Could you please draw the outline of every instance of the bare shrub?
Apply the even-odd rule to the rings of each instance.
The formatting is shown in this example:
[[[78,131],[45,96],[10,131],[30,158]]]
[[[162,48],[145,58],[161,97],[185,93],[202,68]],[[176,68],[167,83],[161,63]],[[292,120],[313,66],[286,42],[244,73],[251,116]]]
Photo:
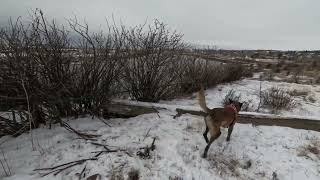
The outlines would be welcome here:
[[[204,77],[206,73],[207,67],[207,61],[203,61],[193,57],[189,56],[184,56],[186,57],[182,57],[181,61],[178,68],[179,68],[180,73],[179,78],[180,89],[182,93],[189,93],[197,91],[204,82]]]
[[[193,57],[185,57],[180,61],[179,68],[176,70],[180,71],[179,84],[181,93],[185,94],[187,93],[191,93],[199,90],[200,86],[202,85],[207,88],[207,87],[211,87],[217,85],[217,84],[222,82],[222,77],[218,74],[221,72],[221,68],[219,71],[219,69],[223,65],[218,65],[217,63],[202,59],[198,59]]]
[[[126,37],[125,46],[127,55],[124,63],[123,80],[124,81],[123,86],[130,94],[132,98],[141,101],[156,102],[162,99],[166,99],[174,97],[179,90],[179,85],[177,81],[179,74],[177,70],[181,52],[184,46],[181,39],[182,35],[175,32],[170,32],[163,23],[155,21],[153,26],[147,28],[143,25],[137,27],[129,30],[123,30]]]
[[[249,68],[242,65],[227,64],[223,64],[212,61],[201,59],[195,59],[197,58],[192,59],[184,58],[179,67],[181,74],[180,82],[181,86],[181,93],[190,93],[198,90],[202,84],[206,88],[213,87],[219,84],[239,80],[244,77],[252,76],[252,72]]]
[[[241,102],[242,103],[241,110],[242,111],[253,111],[254,106],[253,108],[252,100],[246,100],[246,101],[241,99],[241,94],[237,94],[235,90],[231,89],[232,90],[229,90],[221,102],[221,105],[224,107],[230,104],[230,103],[229,99],[235,101]]]
[[[77,116],[80,114],[98,114],[101,108],[108,104],[110,98],[114,94],[113,87],[118,78],[121,65],[117,62],[120,52],[120,41],[122,41],[119,34],[111,35],[105,35],[102,33],[89,33],[88,25],[79,23],[75,20],[70,20],[70,26],[73,31],[73,38],[63,26],[57,25],[55,21],[47,21],[42,11],[38,10],[30,17],[31,21],[26,22],[19,19],[15,22],[9,21],[8,27],[1,28],[0,35],[0,48],[4,55],[0,57],[0,106],[3,111],[16,110],[25,114],[21,119],[22,126],[32,118],[32,128],[39,127],[39,124],[54,121],[60,122],[61,117],[70,116]]]
[[[229,90],[223,99],[221,103],[223,106],[226,106],[230,104],[229,99],[234,101],[238,101],[239,102],[241,97],[240,93],[239,95],[237,94],[236,93],[232,88],[231,90]]]
[[[251,77],[253,75],[253,71],[249,68],[244,66],[245,65],[235,64],[227,64],[223,67],[223,71],[221,75],[224,77],[222,81],[223,82],[230,82],[238,80],[244,77]]]
[[[296,104],[293,98],[288,92],[283,89],[276,87],[272,87],[272,88],[262,91],[262,105],[270,108],[275,111],[281,110],[284,109],[289,110],[295,107]]]

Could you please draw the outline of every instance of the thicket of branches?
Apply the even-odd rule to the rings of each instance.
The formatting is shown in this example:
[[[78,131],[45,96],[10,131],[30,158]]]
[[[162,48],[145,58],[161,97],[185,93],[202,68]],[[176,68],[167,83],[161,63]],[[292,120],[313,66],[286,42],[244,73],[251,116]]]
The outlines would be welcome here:
[[[126,37],[125,46],[128,57],[125,62],[123,72],[123,87],[130,93],[131,97],[137,100],[142,101],[156,102],[162,99],[167,99],[175,96],[180,85],[176,83],[179,76],[179,70],[177,69],[184,46],[182,39],[182,35],[178,33],[169,31],[164,24],[157,21],[155,21],[153,25],[146,27],[143,25],[123,31]]]
[[[106,32],[92,32],[87,24],[79,22],[76,18],[69,20],[67,28],[52,21],[47,21],[42,12],[37,10],[27,21],[20,19],[14,21],[10,20],[7,27],[1,27],[0,34],[0,111],[12,112],[12,117],[0,116],[0,135],[11,134],[17,135],[30,128],[34,128],[49,122],[60,122],[62,117],[85,114],[100,115],[108,104],[113,96],[123,93],[128,93],[133,100],[156,102],[162,99],[170,99],[182,94],[197,91],[200,84],[210,87],[220,83],[237,80],[244,76],[246,71],[243,66],[219,64],[184,55],[185,45],[182,40],[182,35],[176,32],[169,31],[163,23],[156,21],[150,26],[142,25],[130,28],[123,26],[108,25]]]
[[[9,26],[1,29],[0,34],[0,47],[3,55],[1,57],[0,89],[1,111],[15,110],[20,112],[20,124],[27,124],[29,121],[32,127],[38,127],[39,124],[54,121],[59,121],[61,117],[70,116],[75,116],[86,113],[97,114],[102,107],[107,104],[113,93],[112,88],[117,81],[120,73],[119,54],[121,44],[117,43],[120,34],[113,35],[105,35],[101,33],[93,33],[89,32],[88,25],[78,23],[75,19],[69,21],[72,32],[61,26],[57,25],[55,21],[47,21],[44,17],[42,11],[36,11],[31,17],[30,21],[26,22],[19,19],[15,21],[9,21]]]

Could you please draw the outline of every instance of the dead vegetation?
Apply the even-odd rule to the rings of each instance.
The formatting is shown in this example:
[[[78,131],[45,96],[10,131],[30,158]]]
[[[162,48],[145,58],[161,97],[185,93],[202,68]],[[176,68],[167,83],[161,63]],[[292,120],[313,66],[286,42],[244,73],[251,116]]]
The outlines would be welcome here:
[[[284,109],[289,110],[295,107],[296,105],[296,104],[292,96],[285,90],[281,88],[275,87],[273,87],[266,90],[262,91],[262,106],[265,106],[269,108],[273,111],[278,111]]]
[[[265,80],[270,80],[278,80],[274,78],[275,76],[280,77],[281,77],[281,81],[283,81],[291,83],[312,84],[319,84],[319,75],[320,63],[320,59],[319,57],[317,57],[312,58],[295,59],[287,60],[278,60],[278,62],[273,64],[268,64],[262,67],[261,69],[266,72]]]
[[[27,21],[20,18],[15,21],[9,21],[8,25],[0,28],[0,110],[6,112],[12,112],[14,120],[0,115],[0,136],[7,135],[18,135],[33,128],[37,128],[41,124],[61,123],[63,117],[78,116],[88,114],[98,117],[104,115],[112,97],[129,94],[130,98],[141,101],[155,102],[172,98],[197,91],[201,84],[210,87],[223,83],[238,80],[245,76],[252,76],[251,68],[241,65],[215,63],[195,58],[184,54],[186,45],[182,39],[182,35],[174,31],[170,31],[166,25],[156,20],[151,26],[141,25],[132,27],[109,25],[105,31],[97,32],[91,32],[88,25],[80,22],[75,18],[68,20],[68,28],[58,24],[53,20],[47,20],[42,10],[36,10]]]
[[[309,143],[304,146],[300,147],[300,149],[298,151],[298,156],[303,156],[307,158],[312,158],[310,159],[314,158],[311,156],[314,156],[318,158],[320,161],[320,140],[318,139],[314,139],[310,140],[310,143]]]
[[[210,155],[208,161],[209,159],[210,166],[215,169],[216,172],[222,177],[231,176],[236,177],[240,179],[242,179],[245,177],[241,177],[240,169],[246,170],[250,168],[252,165],[252,161],[250,160],[242,160],[238,158],[228,155],[222,153],[218,153],[216,154]]]
[[[221,102],[222,106],[224,107],[230,104],[230,103],[229,99],[235,101],[237,101],[243,103],[241,109],[241,111],[255,111],[253,106],[252,104],[252,100],[247,100],[245,101],[241,99],[241,94],[237,94],[235,90],[231,89],[232,90],[229,90]]]

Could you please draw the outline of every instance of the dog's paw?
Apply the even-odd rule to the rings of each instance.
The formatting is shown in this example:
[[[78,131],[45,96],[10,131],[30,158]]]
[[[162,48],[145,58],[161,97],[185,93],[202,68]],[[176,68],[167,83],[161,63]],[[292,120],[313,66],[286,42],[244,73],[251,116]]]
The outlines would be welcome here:
[[[230,140],[230,138],[227,138],[226,141],[229,142]]]

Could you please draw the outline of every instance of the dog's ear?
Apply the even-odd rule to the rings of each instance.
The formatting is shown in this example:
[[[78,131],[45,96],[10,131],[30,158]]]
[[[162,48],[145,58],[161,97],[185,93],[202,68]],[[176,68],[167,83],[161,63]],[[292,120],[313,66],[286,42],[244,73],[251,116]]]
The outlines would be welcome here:
[[[233,102],[229,97],[229,104],[232,104]]]
[[[241,108],[243,104],[244,103],[239,103],[239,109],[241,109]]]

